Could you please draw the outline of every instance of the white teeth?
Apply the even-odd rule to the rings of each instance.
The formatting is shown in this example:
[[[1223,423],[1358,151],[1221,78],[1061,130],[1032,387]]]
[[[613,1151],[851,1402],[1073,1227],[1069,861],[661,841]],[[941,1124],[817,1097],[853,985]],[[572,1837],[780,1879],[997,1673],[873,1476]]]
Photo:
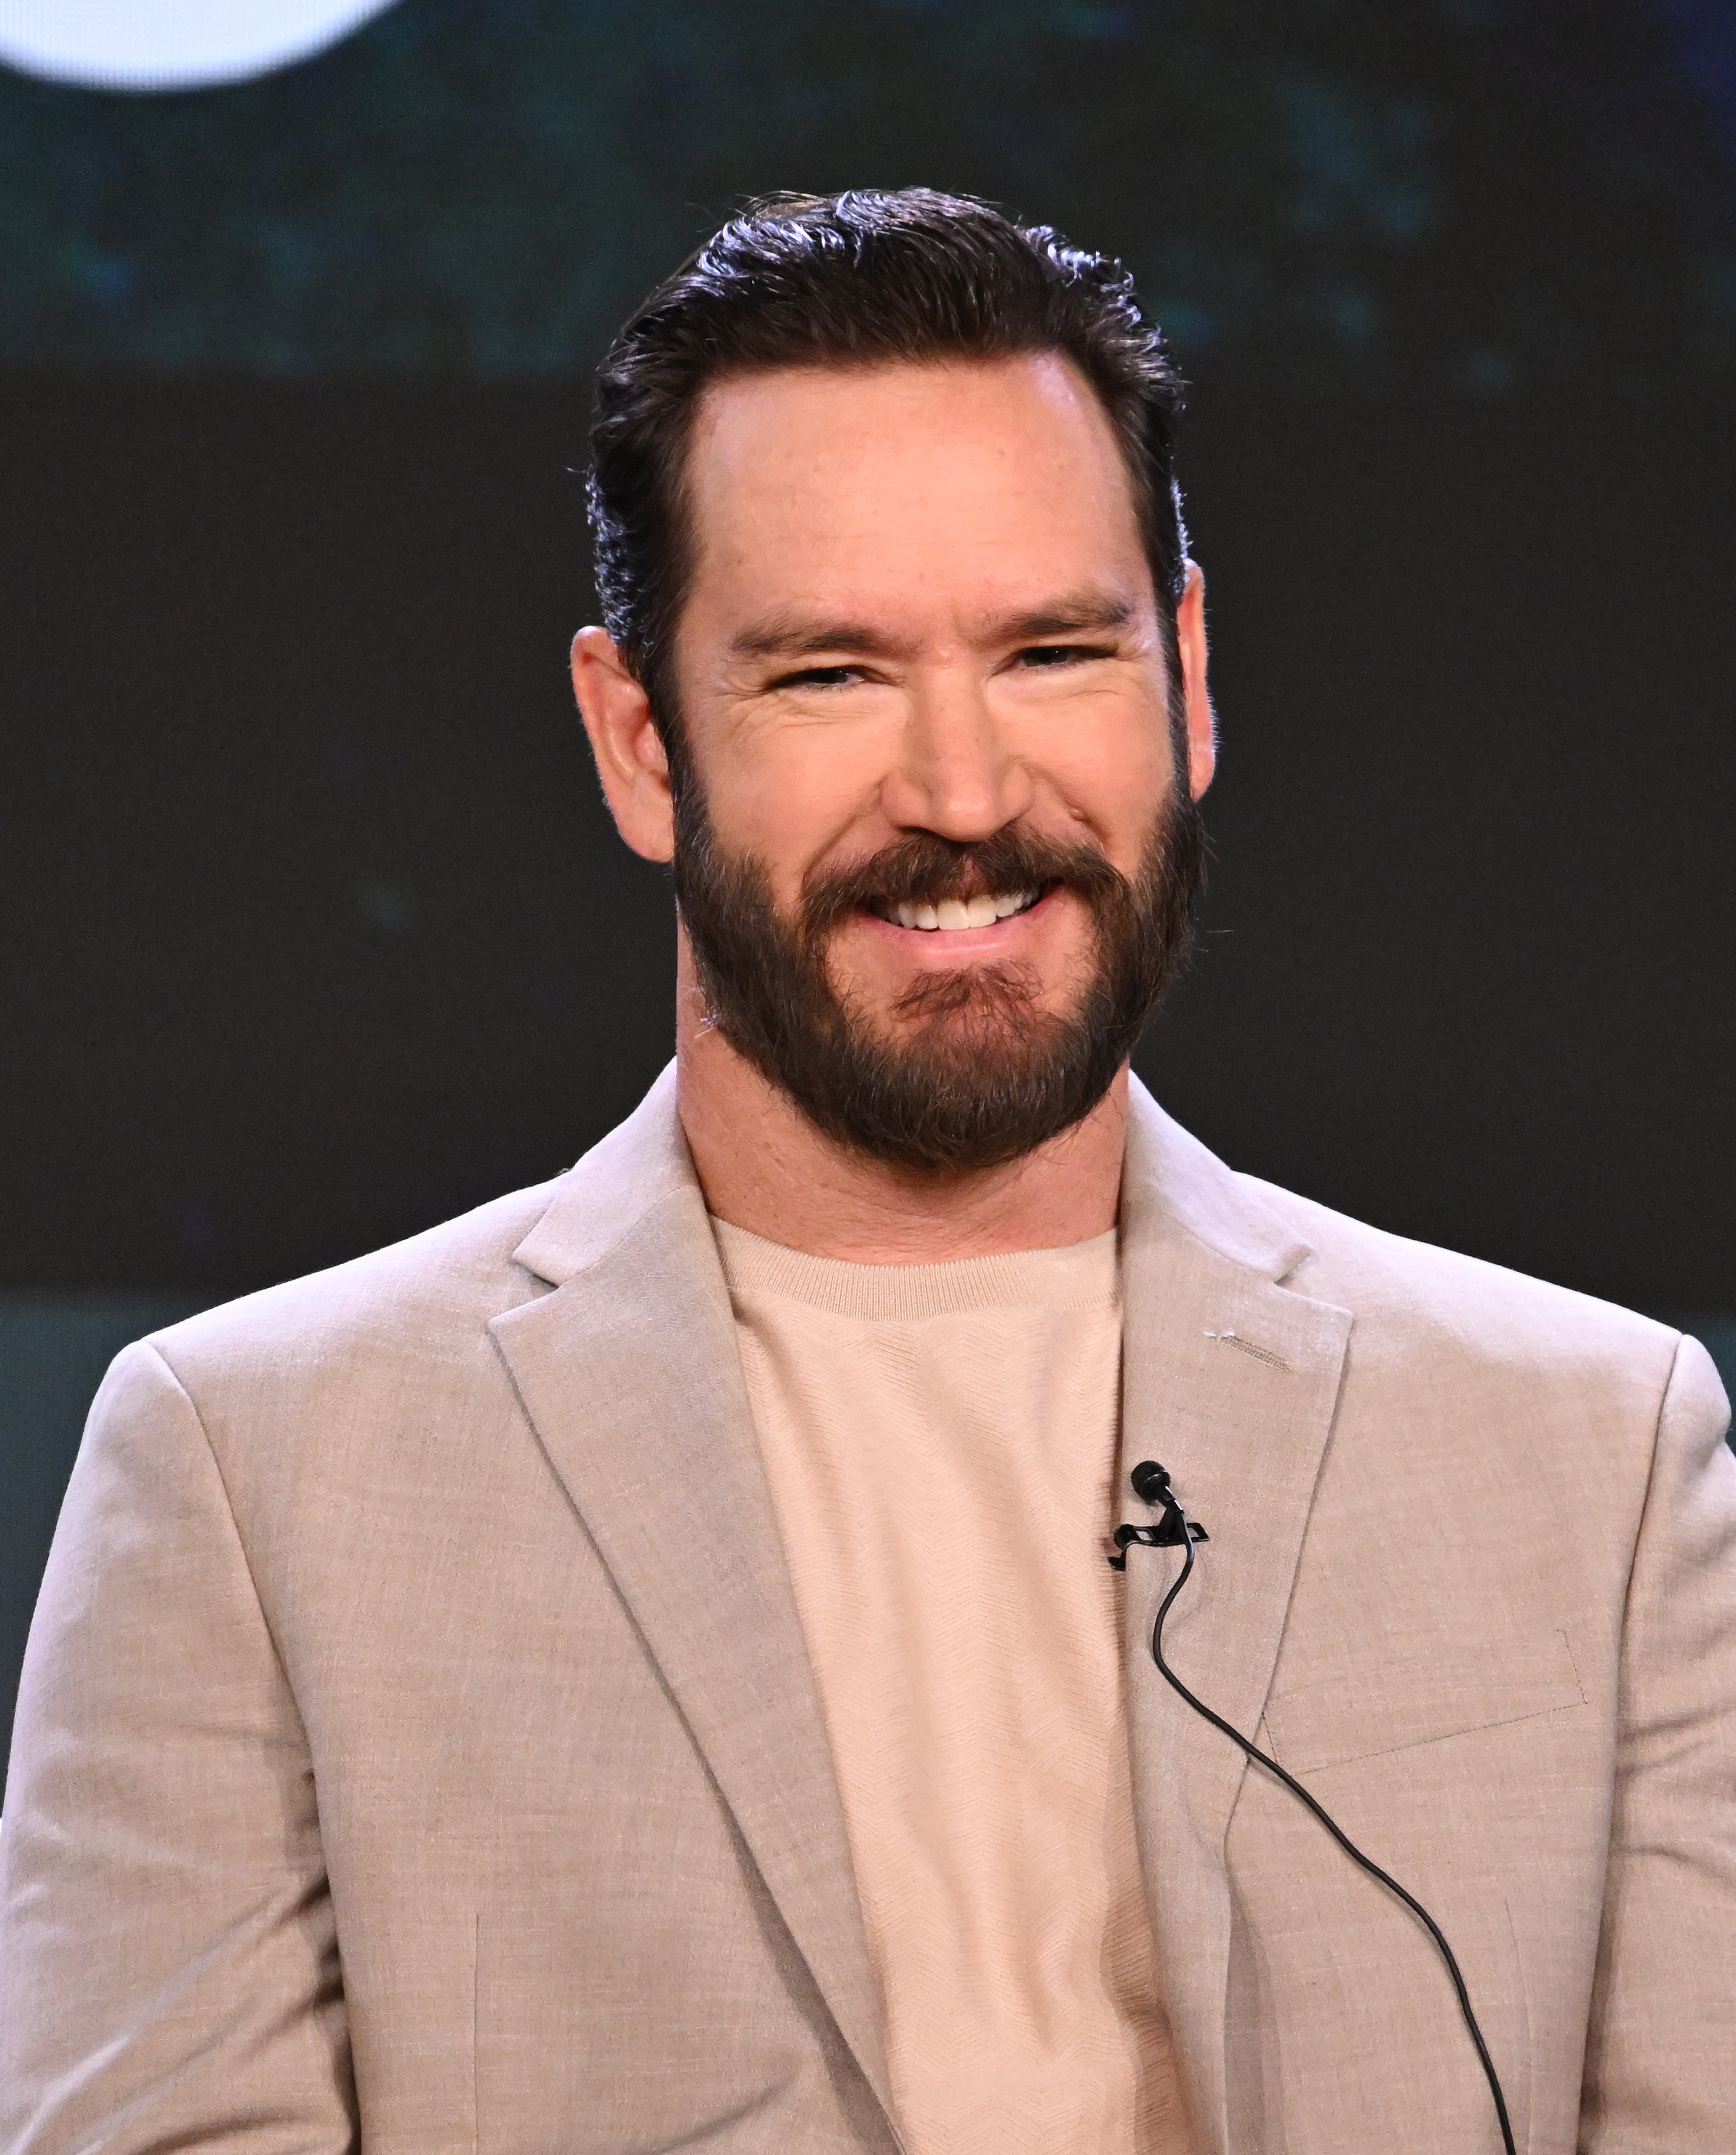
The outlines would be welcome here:
[[[890,916],[901,928],[918,929],[950,931],[983,927],[1023,911],[1034,903],[1038,893],[1029,890],[994,895],[981,893],[967,901],[945,899],[936,904],[898,902],[889,909]]]

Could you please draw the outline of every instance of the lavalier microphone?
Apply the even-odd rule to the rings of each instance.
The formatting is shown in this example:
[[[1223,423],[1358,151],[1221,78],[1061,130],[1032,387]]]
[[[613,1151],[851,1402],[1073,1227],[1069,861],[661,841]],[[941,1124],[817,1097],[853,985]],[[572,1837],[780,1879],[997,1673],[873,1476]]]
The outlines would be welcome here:
[[[1118,1553],[1107,1559],[1114,1569],[1125,1570],[1126,1551],[1130,1546],[1166,1547],[1206,1541],[1210,1538],[1204,1526],[1187,1521],[1170,1493],[1168,1472],[1154,1461],[1143,1461],[1133,1470],[1131,1479],[1136,1495],[1146,1504],[1164,1507],[1157,1525],[1141,1527],[1125,1523],[1117,1528],[1113,1538]]]
[[[1168,1501],[1171,1485],[1170,1477],[1166,1470],[1155,1461],[1147,1461],[1139,1463],[1132,1471],[1130,1480],[1134,1493],[1142,1502],[1154,1505]]]

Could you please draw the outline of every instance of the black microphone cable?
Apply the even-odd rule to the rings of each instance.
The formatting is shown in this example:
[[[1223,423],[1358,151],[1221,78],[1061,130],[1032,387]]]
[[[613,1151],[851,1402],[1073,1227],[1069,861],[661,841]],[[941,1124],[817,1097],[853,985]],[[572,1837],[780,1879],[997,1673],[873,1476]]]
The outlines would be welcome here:
[[[1153,1625],[1150,1650],[1160,1673],[1191,1709],[1236,1743],[1250,1759],[1263,1768],[1308,1809],[1342,1849],[1363,1870],[1385,1887],[1422,1923],[1442,1958],[1494,2103],[1505,2155],[1516,2155],[1515,2144],[1500,2081],[1471,2003],[1468,1989],[1457,1960],[1439,1924],[1416,1898],[1354,1845],[1321,1804],[1288,1772],[1196,1697],[1170,1667],[1162,1651],[1162,1631],[1168,1612],[1194,1571],[1196,1543],[1209,1538],[1204,1528],[1188,1518],[1172,1489],[1169,1473],[1157,1462],[1146,1461],[1134,1467],[1130,1479],[1134,1493],[1143,1502],[1163,1507],[1156,1527],[1120,1526],[1114,1536],[1119,1554],[1109,1561],[1123,1569],[1129,1546],[1181,1547],[1183,1566],[1160,1605]]]

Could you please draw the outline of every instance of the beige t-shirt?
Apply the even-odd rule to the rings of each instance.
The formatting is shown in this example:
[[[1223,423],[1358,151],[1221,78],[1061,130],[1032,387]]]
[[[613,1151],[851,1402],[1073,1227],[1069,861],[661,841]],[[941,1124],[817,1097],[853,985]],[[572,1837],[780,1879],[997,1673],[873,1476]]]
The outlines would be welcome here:
[[[733,1301],[746,1383],[830,1737],[882,2011],[895,2104],[910,2155],[1169,2155],[1186,2147],[1167,2032],[1155,2002],[1151,1943],[1134,1841],[1119,1648],[1119,1579],[1106,1564],[1118,1434],[1121,1325],[1115,1234],[1068,1248],[925,1266],[865,1266],[812,1257],[714,1221]]]

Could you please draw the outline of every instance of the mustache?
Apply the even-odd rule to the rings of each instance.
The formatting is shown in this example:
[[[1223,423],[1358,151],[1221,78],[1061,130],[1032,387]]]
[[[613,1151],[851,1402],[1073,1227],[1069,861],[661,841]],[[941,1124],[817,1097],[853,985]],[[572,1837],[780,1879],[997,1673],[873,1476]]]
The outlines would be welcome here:
[[[820,939],[862,909],[873,904],[928,903],[1066,883],[1091,902],[1131,895],[1128,879],[1094,847],[1079,842],[1068,843],[1009,827],[979,842],[957,842],[929,832],[915,832],[860,860],[811,879],[803,893],[801,928],[811,941]]]

